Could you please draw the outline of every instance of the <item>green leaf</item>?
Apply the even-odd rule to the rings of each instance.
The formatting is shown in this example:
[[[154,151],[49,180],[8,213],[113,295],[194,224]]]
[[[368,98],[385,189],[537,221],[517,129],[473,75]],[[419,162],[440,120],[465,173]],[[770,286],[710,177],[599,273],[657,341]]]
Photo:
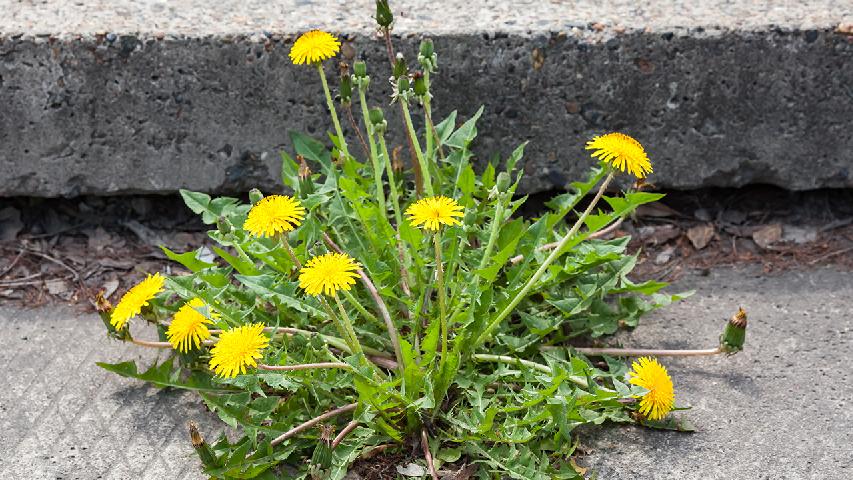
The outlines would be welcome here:
[[[95,362],[98,366],[121,376],[146,381],[159,388],[165,388],[170,387],[189,390],[226,393],[231,390],[222,388],[211,383],[209,376],[202,374],[192,375],[182,380],[174,376],[173,367],[174,357],[171,357],[159,365],[154,365],[144,372],[139,374],[135,362],[130,361],[113,364],[101,362]]]
[[[204,269],[217,266],[215,264],[209,263],[199,259],[199,256],[202,251],[202,247],[194,251],[177,254],[161,244],[160,248],[168,258],[179,263],[192,272],[197,272]]]
[[[249,262],[238,256],[231,255],[223,249],[216,246],[212,246],[213,251],[239,272],[244,275],[258,275],[260,272],[253,263]]]

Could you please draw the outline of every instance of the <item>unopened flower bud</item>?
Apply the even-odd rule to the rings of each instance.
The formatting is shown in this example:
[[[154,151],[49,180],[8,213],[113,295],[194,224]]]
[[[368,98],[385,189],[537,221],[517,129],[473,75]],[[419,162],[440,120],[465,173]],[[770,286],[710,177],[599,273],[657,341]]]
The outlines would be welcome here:
[[[405,58],[402,53],[398,52],[396,58],[393,68],[392,73],[394,79],[399,78],[408,75],[408,69],[407,64]]]
[[[310,168],[305,159],[303,155],[297,155],[297,161],[299,162],[298,173],[299,178],[303,180],[311,176],[311,172]]]
[[[342,105],[346,106],[351,104],[352,92],[352,78],[348,72],[348,69],[342,67],[341,71],[340,86],[340,100]]]
[[[403,76],[398,78],[397,86],[398,94],[404,93],[410,89],[410,82],[408,77],[407,76]]]
[[[220,216],[217,220],[216,225],[217,223],[217,228],[220,233],[224,235],[230,234],[232,229],[230,223],[224,216]]]
[[[432,39],[425,39],[420,42],[419,54],[424,57],[428,58],[432,56],[434,52],[434,45]]]
[[[428,92],[427,90],[426,81],[422,72],[416,72],[413,77],[413,88],[416,95],[420,97],[426,96]]]
[[[511,184],[511,179],[508,173],[503,171],[497,175],[496,182],[496,186],[499,192],[504,194],[508,190]]]
[[[390,27],[393,22],[394,18],[388,3],[388,0],[376,0],[376,21],[381,27],[386,28]]]
[[[474,225],[476,221],[477,217],[477,215],[474,209],[467,209],[466,213],[465,213],[463,221],[464,225]]]
[[[297,155],[297,159],[299,162],[298,172],[299,182],[299,192],[301,197],[303,197],[314,192],[314,183],[311,177],[311,171],[305,159],[302,155]]]
[[[400,158],[400,155],[403,147],[399,145],[393,148],[392,155],[392,169],[396,172],[402,172],[404,168],[404,164]]]
[[[360,60],[353,63],[353,72],[354,76],[358,78],[362,78],[367,76],[367,72],[366,63]]]
[[[255,188],[254,188],[250,190],[249,194],[249,198],[252,205],[256,204],[261,200],[265,197],[264,196],[259,189]]]
[[[220,467],[220,465],[215,456],[211,448],[201,435],[195,422],[189,422],[189,430],[191,442],[199,457],[203,465],[208,468]]]
[[[720,339],[720,346],[721,350],[729,354],[733,354],[742,350],[745,342],[745,335],[748,322],[747,319],[747,314],[741,307],[736,314],[729,320]]]

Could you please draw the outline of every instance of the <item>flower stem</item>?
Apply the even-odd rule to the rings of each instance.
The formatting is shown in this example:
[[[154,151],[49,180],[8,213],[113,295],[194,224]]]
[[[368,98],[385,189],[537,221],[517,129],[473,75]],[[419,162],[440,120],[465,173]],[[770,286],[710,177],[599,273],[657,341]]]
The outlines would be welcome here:
[[[351,347],[354,354],[360,354],[364,352],[357,337],[352,323],[343,304],[337,294],[333,292],[333,297],[339,309],[341,315],[340,319],[350,338],[352,343]]]
[[[259,370],[274,371],[284,371],[282,372],[316,369],[332,368],[351,369],[351,365],[341,362],[322,362],[320,363],[287,365],[274,365],[258,364],[257,367]]]
[[[297,268],[300,269],[302,268],[302,264],[298,259],[288,241],[286,232],[280,235],[281,242],[284,247]]]
[[[597,356],[606,355],[611,356],[630,357],[653,356],[710,356],[725,353],[722,348],[717,347],[711,349],[689,350],[642,349],[599,348],[574,348],[575,352],[590,356]]]
[[[380,134],[378,136],[382,154],[385,160],[385,166],[388,177],[392,204],[396,225],[397,233],[398,249],[402,252],[403,258],[403,264],[401,267],[401,274],[405,285],[411,285],[411,281],[408,275],[408,268],[412,263],[411,255],[402,239],[400,235],[400,230],[402,223],[402,212],[399,201],[400,196],[398,191],[391,161],[384,135]]]
[[[376,186],[377,198],[383,216],[386,215],[387,210],[384,186],[382,178],[382,169],[379,161],[377,148],[369,118],[369,114],[365,92],[363,88],[359,88],[359,97],[363,119],[368,138],[370,159],[373,165],[374,181]]]
[[[481,270],[485,268],[495,244],[497,239],[500,225],[503,221],[502,217],[503,215],[503,201],[500,195],[496,202],[494,217],[492,221],[490,235],[478,268]]]
[[[255,265],[255,262],[248,256],[243,248],[237,243],[233,243],[233,245],[239,256],[242,259],[250,265],[253,266]]]
[[[603,195],[607,187],[614,177],[615,172],[610,172],[601,185],[594,198],[569,231],[560,241],[559,243],[542,264],[514,297],[510,303],[496,316],[474,342],[473,348],[476,348],[484,343],[501,322],[506,318],[529,292],[542,276],[550,265],[563,253],[563,249],[574,236]]]
[[[297,426],[274,439],[270,442],[270,446],[275,446],[307,429],[312,427],[317,424],[341,414],[355,410],[357,407],[357,403],[353,403],[322,414]]]
[[[349,154],[346,142],[334,104],[323,67],[321,62],[317,62],[316,66],[318,70],[325,95],[327,104],[334,126],[339,143],[340,149],[344,156],[344,158],[348,158]]]
[[[448,320],[446,314],[446,303],[444,283],[444,274],[442,262],[441,242],[440,235],[437,231],[433,236],[435,248],[436,272],[436,287],[438,295],[440,318],[439,316],[441,336],[441,355],[440,366],[444,365],[447,355],[448,333]]]
[[[471,356],[475,361],[486,362],[491,362],[502,363],[512,365],[523,366],[527,368],[551,375],[553,375],[553,371],[550,367],[534,362],[513,357],[501,355],[483,354],[475,354]],[[568,380],[585,389],[589,388],[589,384],[585,378],[577,376],[569,376]]]
[[[406,102],[401,100],[400,104],[404,115],[404,118],[409,135],[413,143],[414,148],[421,171],[423,179],[424,187],[425,191],[428,196],[434,196],[429,167],[420,146],[420,144],[413,125],[410,113],[409,108]]]
[[[374,315],[361,305],[361,302],[353,295],[348,291],[342,290],[343,295],[347,300],[359,313],[361,315],[371,322],[384,327],[384,324]]]
[[[337,315],[336,315],[327,301],[321,295],[320,301],[327,313],[334,323],[339,332],[346,343],[351,354],[362,353],[362,350],[358,341],[353,339],[349,331],[344,324],[342,319]]]

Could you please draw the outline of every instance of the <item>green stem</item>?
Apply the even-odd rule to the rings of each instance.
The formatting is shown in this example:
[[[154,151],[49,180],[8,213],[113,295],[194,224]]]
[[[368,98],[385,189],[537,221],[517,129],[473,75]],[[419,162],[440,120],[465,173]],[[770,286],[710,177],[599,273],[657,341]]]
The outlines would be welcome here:
[[[371,313],[362,306],[360,301],[353,296],[349,291],[343,290],[342,289],[342,293],[358,312],[368,320],[380,326],[385,327],[384,323]]]
[[[530,361],[502,355],[482,354],[474,354],[472,356],[475,361],[502,363],[512,365],[523,366],[546,374],[553,375],[553,371],[550,367]],[[568,376],[569,380],[582,388],[587,389],[589,388],[589,384],[585,378],[577,376]]]
[[[494,217],[491,226],[491,230],[488,242],[482,256],[478,269],[482,270],[486,267],[497,239],[500,225],[503,221],[502,217],[503,215],[503,202],[501,196],[500,194],[496,202]]]
[[[439,303],[441,340],[441,356],[440,365],[443,366],[446,360],[447,354],[448,332],[448,322],[446,314],[446,303],[444,283],[444,275],[442,262],[440,234],[437,232],[433,235],[435,248],[436,270],[436,285]]]
[[[407,278],[403,279],[412,287],[411,282],[406,273],[412,264],[412,258],[408,249],[402,239],[400,233],[400,227],[402,224],[402,212],[399,201],[400,196],[398,191],[395,177],[392,166],[390,157],[384,135],[378,134],[379,141],[382,154],[385,160],[386,171],[388,176],[392,204],[396,225],[398,244],[403,253],[403,266],[401,273]]]
[[[341,315],[340,319],[351,340],[352,344],[353,353],[358,354],[364,352],[357,337],[352,323],[340,299],[335,292],[333,293],[333,297],[338,306]]]
[[[563,249],[568,242],[573,238],[602,196],[607,187],[614,177],[615,172],[611,172],[606,178],[600,187],[594,198],[566,235],[561,239],[559,243],[533,275],[505,308],[494,318],[483,332],[474,342],[472,349],[478,347],[483,344],[497,327],[514,309],[529,292],[542,276],[550,265],[563,253]]]
[[[332,320],[340,334],[346,343],[351,354],[362,353],[360,346],[351,336],[349,331],[344,324],[341,318],[337,315],[336,315],[326,299],[321,296],[320,301],[329,316]]]
[[[427,148],[428,152],[434,152],[437,147],[440,156],[443,160],[445,158],[438,134],[433,123],[432,118],[430,90],[430,74],[429,70],[424,70],[424,77],[427,94],[424,98],[423,102],[424,106],[425,116],[428,131],[427,140]],[[431,154],[426,157],[430,160],[432,158]],[[432,143],[432,148],[429,147]]]
[[[289,244],[286,233],[283,233],[280,235],[281,243],[285,248],[294,264],[298,269],[302,269],[302,264],[298,259],[294,251]]]
[[[422,173],[425,191],[428,196],[434,196],[429,167],[420,146],[420,144],[413,125],[409,109],[407,103],[401,100],[400,105],[401,105],[409,135],[412,140],[415,151]]]
[[[344,156],[344,158],[348,158],[349,154],[346,142],[333,101],[324,70],[321,62],[317,62],[316,66],[318,70],[325,95],[327,104],[334,126],[339,143],[340,149]]]
[[[367,105],[366,96],[364,89],[358,88],[363,120],[368,138],[370,158],[373,166],[374,180],[376,187],[378,202],[384,217],[387,211],[381,165],[379,161],[377,149],[370,120],[369,119],[369,113]]]
[[[255,265],[255,262],[248,256],[244,250],[239,244],[235,243],[233,243],[233,245],[238,254],[244,261],[253,266]]]

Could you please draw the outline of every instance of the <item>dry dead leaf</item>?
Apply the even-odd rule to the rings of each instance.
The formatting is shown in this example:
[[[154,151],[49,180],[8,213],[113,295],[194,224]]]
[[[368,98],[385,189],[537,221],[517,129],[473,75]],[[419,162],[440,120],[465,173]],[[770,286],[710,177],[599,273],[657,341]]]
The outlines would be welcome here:
[[[714,235],[715,231],[712,224],[702,224],[689,228],[686,235],[696,250],[700,250],[706,247]]]
[[[752,235],[752,239],[757,245],[763,249],[767,249],[772,245],[780,240],[782,236],[782,225],[777,223],[763,226],[754,231]]]

